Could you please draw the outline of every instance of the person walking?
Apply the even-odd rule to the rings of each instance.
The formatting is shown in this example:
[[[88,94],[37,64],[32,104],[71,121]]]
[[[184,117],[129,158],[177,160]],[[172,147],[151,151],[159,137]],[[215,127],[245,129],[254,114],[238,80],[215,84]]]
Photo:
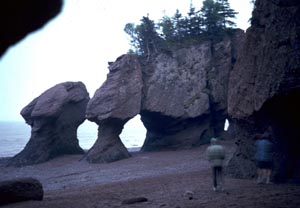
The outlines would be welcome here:
[[[272,172],[273,148],[274,150],[273,144],[271,141],[271,134],[272,136],[271,130],[272,132],[271,127],[268,127],[268,128],[263,134],[258,136],[258,140],[255,143],[256,149],[255,158],[257,165],[257,183],[261,184],[262,183],[266,183],[266,184],[270,183],[270,179]]]
[[[216,138],[212,138],[210,141],[210,145],[207,149],[207,156],[212,168],[213,180],[213,190],[215,191],[219,190],[223,190],[224,179],[223,174],[223,162],[225,158],[225,150],[223,146],[219,144],[218,139]]]

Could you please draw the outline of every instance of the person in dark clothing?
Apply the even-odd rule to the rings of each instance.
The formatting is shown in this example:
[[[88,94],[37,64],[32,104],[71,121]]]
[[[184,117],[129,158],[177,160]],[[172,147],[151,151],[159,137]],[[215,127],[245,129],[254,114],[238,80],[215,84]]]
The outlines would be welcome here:
[[[273,152],[274,146],[273,148],[273,144],[271,141],[271,127],[269,127],[263,134],[258,136],[258,140],[255,142],[256,148],[256,152],[255,157],[257,164],[257,169],[258,167],[257,173],[258,177],[257,178],[257,183],[270,183],[270,177],[272,173]]]

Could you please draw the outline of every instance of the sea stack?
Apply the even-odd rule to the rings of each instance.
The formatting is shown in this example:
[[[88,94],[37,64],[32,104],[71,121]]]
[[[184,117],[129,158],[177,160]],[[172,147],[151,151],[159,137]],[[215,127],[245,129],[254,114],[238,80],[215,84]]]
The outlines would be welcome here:
[[[119,137],[122,131],[124,124],[140,112],[142,93],[142,75],[141,66],[136,55],[125,55],[118,58],[116,62],[110,64],[107,79],[103,84],[96,92],[94,96],[88,104],[86,116],[88,120],[95,122],[99,125],[98,132],[98,136],[97,140],[88,153],[86,157],[89,162],[111,162],[130,157],[129,152],[121,141]]]
[[[84,84],[81,82],[66,82],[54,86],[46,91],[21,110],[21,114],[25,120],[32,128],[30,140],[22,151],[16,155],[10,160],[8,165],[17,166],[29,165],[44,162],[58,156],[65,154],[82,154],[84,153],[83,149],[79,146],[79,142],[77,136],[77,129],[80,124],[84,122],[86,107],[89,100],[89,95]]]

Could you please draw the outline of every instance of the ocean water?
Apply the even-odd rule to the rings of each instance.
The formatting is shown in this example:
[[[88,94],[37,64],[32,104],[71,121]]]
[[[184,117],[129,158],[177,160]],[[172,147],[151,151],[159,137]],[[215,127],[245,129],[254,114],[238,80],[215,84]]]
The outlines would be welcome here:
[[[24,122],[20,121],[0,121],[0,157],[8,157],[13,156],[21,151],[29,140],[30,137],[31,127]],[[136,117],[131,120],[125,125],[120,137],[124,145],[128,148],[137,148],[142,146],[146,135],[146,131],[138,117]],[[90,149],[95,142],[97,138],[97,130],[98,126],[94,123],[86,121],[79,127],[77,132],[80,146],[84,149]]]

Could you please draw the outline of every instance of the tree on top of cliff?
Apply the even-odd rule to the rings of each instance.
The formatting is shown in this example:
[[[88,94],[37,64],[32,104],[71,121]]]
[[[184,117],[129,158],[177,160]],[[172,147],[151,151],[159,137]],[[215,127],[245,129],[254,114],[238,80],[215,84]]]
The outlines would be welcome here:
[[[202,22],[204,30],[206,33],[205,35],[211,40],[215,40],[220,38],[224,35],[224,31],[226,34],[226,29],[229,28],[236,26],[236,24],[230,19],[235,18],[235,17],[237,13],[232,9],[230,7],[228,0],[207,0],[203,1],[203,6],[200,11],[201,11],[203,21]]]
[[[235,18],[238,13],[239,12],[235,12],[232,8],[231,10],[230,5],[228,1],[229,0],[217,0],[217,2],[215,3],[219,4],[219,11],[218,11],[221,17],[222,24],[222,28],[225,29],[229,27],[235,27],[236,25],[236,23],[231,20],[231,19]]]
[[[186,19],[187,19],[187,37],[190,38],[196,38],[200,36],[204,31],[202,27],[203,21],[203,19],[200,14],[200,11],[196,11],[196,8],[191,5],[189,10],[188,15]]]
[[[214,42],[221,40],[226,35],[230,34],[232,27],[236,26],[232,20],[237,13],[232,9],[230,7],[228,0],[204,0],[202,8],[198,11],[196,9],[191,3],[190,8],[187,16],[183,16],[177,8],[175,15],[171,17],[165,15],[158,24],[151,20],[150,20],[149,16],[141,18],[141,25],[135,25],[131,23],[126,24],[124,30],[131,38],[131,45],[134,53],[144,55],[148,55],[161,50],[168,50],[175,47],[176,48],[191,44],[198,43],[206,40],[210,40]]]
[[[209,37],[213,36],[221,31],[221,21],[222,19],[220,13],[219,15],[220,6],[217,2],[216,4],[213,0],[207,0],[203,1],[203,6],[200,11],[201,11],[203,21],[202,25],[203,24],[204,31],[205,31],[207,36]]]
[[[148,16],[146,17],[144,16],[141,20],[141,24],[136,26],[132,23],[127,23],[124,29],[124,30],[131,38],[131,44],[135,50],[135,53],[140,54],[150,54],[159,50],[159,44],[161,40],[161,38],[157,32],[155,23]]]

